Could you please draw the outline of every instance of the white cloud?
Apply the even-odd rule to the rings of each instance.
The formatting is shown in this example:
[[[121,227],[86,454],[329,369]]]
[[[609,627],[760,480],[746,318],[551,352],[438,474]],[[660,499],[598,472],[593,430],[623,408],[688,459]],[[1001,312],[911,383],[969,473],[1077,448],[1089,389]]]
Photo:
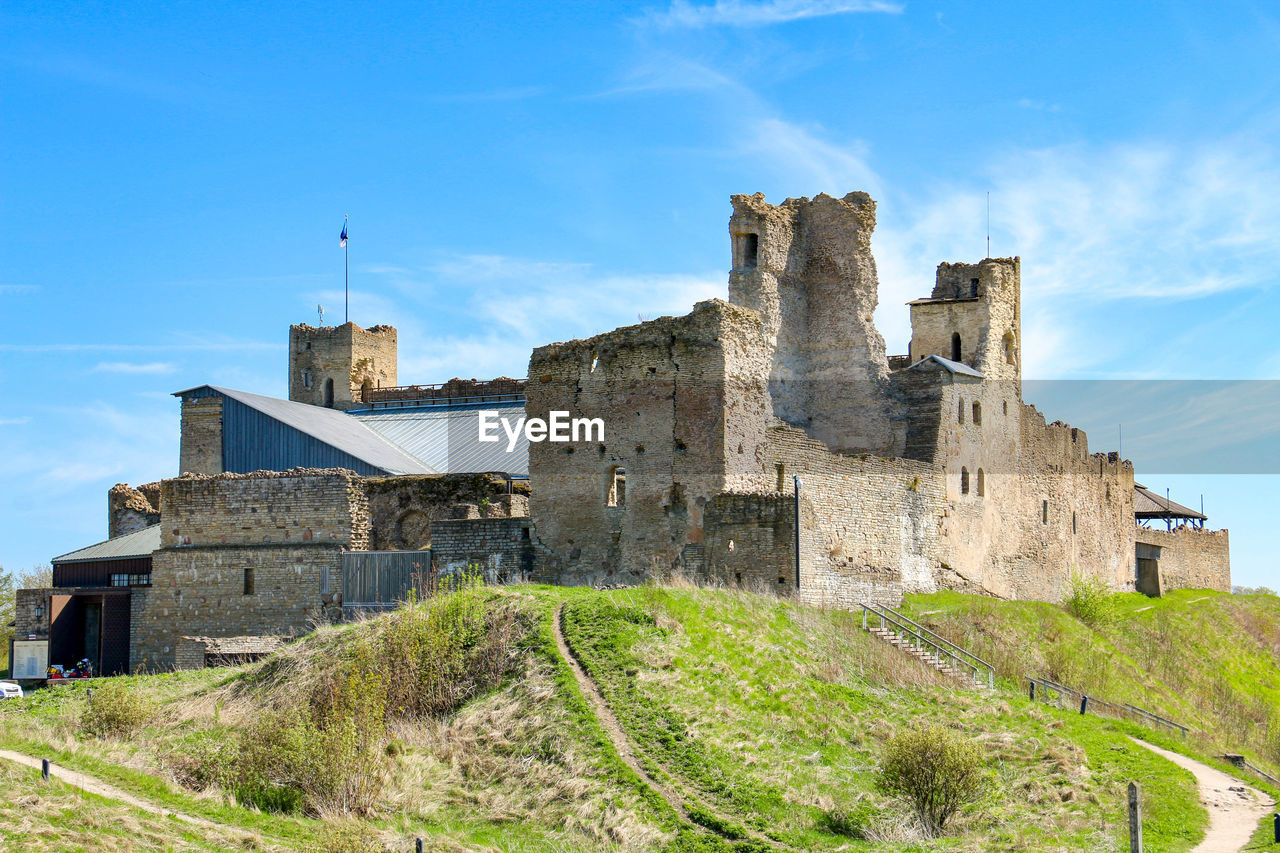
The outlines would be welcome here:
[[[130,362],[100,362],[90,370],[95,373],[109,373],[147,375],[157,375],[173,373],[178,368],[174,364],[167,362],[134,363]]]
[[[30,422],[30,417],[23,416],[21,417],[0,417],[0,426],[10,426],[26,424]]]
[[[747,2],[743,0],[720,0],[708,5],[696,5],[683,0],[674,0],[669,8],[662,12],[650,12],[641,20],[659,27],[695,29],[716,26],[744,27],[765,26],[804,19],[859,13],[899,13],[904,9],[901,4],[871,0],[767,0],[763,2]]]
[[[12,284],[0,284],[0,294],[23,294],[37,292],[40,288],[36,285]]]

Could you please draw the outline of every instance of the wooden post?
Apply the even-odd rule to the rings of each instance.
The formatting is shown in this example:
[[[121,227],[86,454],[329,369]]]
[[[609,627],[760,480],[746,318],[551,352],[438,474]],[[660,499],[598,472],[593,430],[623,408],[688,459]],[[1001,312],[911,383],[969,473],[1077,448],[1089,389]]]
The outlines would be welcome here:
[[[423,839],[419,837],[415,841],[415,853],[423,853],[424,849],[424,844]]]
[[[1143,847],[1142,837],[1140,788],[1136,782],[1130,782],[1128,788],[1128,810],[1130,845],[1130,853],[1142,853]]]
[[[1034,680],[1029,680],[1030,686],[1030,700],[1033,701],[1035,700],[1035,689],[1036,685]]]
[[[48,782],[50,775],[50,762],[47,758],[42,760],[42,780]]]
[[[1088,699],[1087,695],[1082,694],[1080,708],[1080,714],[1084,715],[1087,711],[1087,705]]]

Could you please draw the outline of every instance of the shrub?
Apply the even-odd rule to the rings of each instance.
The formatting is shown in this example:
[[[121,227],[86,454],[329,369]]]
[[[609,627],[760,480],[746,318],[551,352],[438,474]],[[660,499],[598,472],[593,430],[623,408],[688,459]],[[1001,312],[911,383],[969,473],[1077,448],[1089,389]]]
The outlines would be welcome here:
[[[1114,597],[1108,586],[1100,579],[1087,577],[1073,571],[1068,581],[1068,592],[1062,603],[1067,611],[1086,624],[1095,627],[1115,621],[1116,613]]]
[[[81,728],[98,737],[127,738],[143,726],[152,718],[154,711],[152,703],[138,692],[136,688],[122,680],[113,679],[100,684],[94,688],[80,719]]]
[[[819,820],[819,827],[829,833],[855,839],[866,839],[872,823],[880,812],[874,805],[864,800],[860,800],[848,808],[834,808],[823,813]]]
[[[895,737],[888,745],[880,773],[880,783],[887,792],[904,797],[911,801],[926,833],[934,838],[941,833],[947,821],[964,805],[977,799],[983,792],[985,785],[978,748],[947,729],[934,724],[913,728]]]

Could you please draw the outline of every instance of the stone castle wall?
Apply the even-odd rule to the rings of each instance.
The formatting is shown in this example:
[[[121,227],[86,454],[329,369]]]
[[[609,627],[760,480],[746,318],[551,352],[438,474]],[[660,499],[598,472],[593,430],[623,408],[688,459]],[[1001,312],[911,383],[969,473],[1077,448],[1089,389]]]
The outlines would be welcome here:
[[[141,530],[159,522],[159,498],[160,484],[156,482],[142,485],[136,488],[123,483],[114,485],[108,494],[108,537],[113,538]]]
[[[525,516],[442,520],[435,522],[432,549],[432,569],[436,576],[478,573],[490,584],[528,582],[542,554],[533,539],[530,519]]]
[[[186,397],[182,398],[180,460],[179,469],[181,473],[213,475],[223,472],[222,428],[223,418],[223,399],[219,394],[201,397]]]
[[[486,508],[479,515],[528,516],[528,483],[512,484],[514,494],[508,495],[506,482],[484,474],[453,475],[407,476],[365,479],[371,525],[371,549],[376,550],[417,550],[434,547],[432,532],[434,523],[456,517],[455,510],[460,504]]]
[[[349,322],[335,327],[314,327],[304,324],[291,326],[289,342],[289,400],[346,410],[360,406],[362,387],[375,388],[397,386],[397,331],[391,326],[375,326],[365,329]]]
[[[551,410],[566,411],[573,417],[601,418],[605,425],[604,441],[565,443],[540,442],[530,444],[531,513],[535,514],[539,539],[550,550],[545,577],[569,584],[635,583],[677,567],[686,547],[702,544],[704,507],[721,491],[751,482],[761,465],[768,412],[764,390],[769,366],[761,342],[758,314],[715,300],[699,304],[687,317],[662,318],[587,339],[537,348],[531,357],[526,409],[530,417],[546,418]]]
[[[1161,591],[1180,589],[1208,589],[1226,592],[1231,590],[1229,547],[1229,534],[1227,530],[1207,530],[1185,525],[1171,531],[1136,527],[1136,542],[1160,548],[1158,559]]]

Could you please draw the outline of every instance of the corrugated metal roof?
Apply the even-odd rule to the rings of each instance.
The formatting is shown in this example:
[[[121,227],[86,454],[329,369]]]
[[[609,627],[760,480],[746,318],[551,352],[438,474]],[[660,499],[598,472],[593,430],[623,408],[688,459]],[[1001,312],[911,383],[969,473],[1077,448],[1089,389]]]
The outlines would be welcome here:
[[[160,547],[160,524],[155,524],[138,531],[120,536],[53,558],[51,563],[59,563],[98,560],[133,558],[149,556]]]
[[[474,473],[501,471],[516,477],[528,477],[529,451],[528,442],[522,430],[512,451],[507,451],[507,436],[500,426],[495,432],[501,439],[496,442],[479,442],[479,411],[493,411],[513,425],[526,414],[522,403],[499,404],[431,409],[382,409],[355,413],[348,415],[440,473]]]
[[[235,400],[285,425],[325,443],[370,465],[392,474],[428,474],[441,473],[413,454],[399,447],[358,419],[337,410],[215,386],[207,386],[218,393]],[[188,394],[201,389],[190,389],[179,394]]]
[[[984,378],[982,373],[965,364],[935,355],[930,355],[911,365],[911,369],[917,368],[922,364],[929,361],[935,362],[953,374],[959,374],[979,378]]]
[[[1194,510],[1155,493],[1140,484],[1135,483],[1134,513],[1136,518],[1181,518],[1207,520],[1206,516]]]

